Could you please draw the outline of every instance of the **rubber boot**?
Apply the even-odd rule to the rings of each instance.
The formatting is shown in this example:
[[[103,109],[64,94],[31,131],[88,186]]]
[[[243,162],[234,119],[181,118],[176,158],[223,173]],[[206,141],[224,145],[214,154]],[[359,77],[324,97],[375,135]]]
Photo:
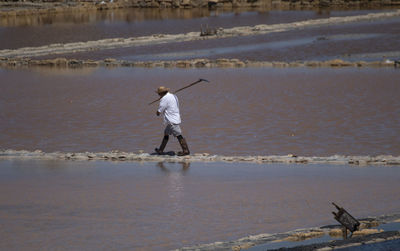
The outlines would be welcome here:
[[[169,138],[169,136],[167,135],[165,135],[159,148],[155,148],[155,152],[160,155],[164,154],[164,150],[168,142]]]
[[[182,156],[189,155],[190,153],[186,140],[182,137],[178,137],[178,140],[182,148],[182,152],[178,152],[177,154],[178,156]]]

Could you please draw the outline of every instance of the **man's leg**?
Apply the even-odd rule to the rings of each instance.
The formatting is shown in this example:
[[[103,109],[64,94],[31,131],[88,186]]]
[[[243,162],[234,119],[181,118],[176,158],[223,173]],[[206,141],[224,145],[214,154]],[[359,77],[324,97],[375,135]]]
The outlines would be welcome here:
[[[178,152],[177,156],[182,156],[189,155],[190,153],[186,140],[181,136],[183,135],[178,135],[177,138],[182,148],[182,152]]]
[[[167,144],[169,139],[169,135],[164,135],[163,139],[159,148],[155,148],[155,152],[158,154],[163,154],[163,152]]]

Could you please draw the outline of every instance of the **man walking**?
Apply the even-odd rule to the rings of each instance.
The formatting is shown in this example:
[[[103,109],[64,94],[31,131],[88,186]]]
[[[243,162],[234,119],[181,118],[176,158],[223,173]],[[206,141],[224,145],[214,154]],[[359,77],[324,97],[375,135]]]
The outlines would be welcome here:
[[[177,138],[182,148],[182,152],[178,152],[178,156],[182,156],[189,155],[190,153],[188,146],[185,139],[183,138],[182,133],[180,126],[181,122],[179,107],[179,101],[175,94],[169,93],[169,89],[161,85],[156,91],[160,97],[160,102],[159,107],[156,113],[158,117],[161,113],[163,115],[164,123],[166,127],[164,131],[164,136],[161,144],[159,148],[155,148],[156,153],[162,155],[164,151],[166,145],[169,139],[169,135],[172,135]]]

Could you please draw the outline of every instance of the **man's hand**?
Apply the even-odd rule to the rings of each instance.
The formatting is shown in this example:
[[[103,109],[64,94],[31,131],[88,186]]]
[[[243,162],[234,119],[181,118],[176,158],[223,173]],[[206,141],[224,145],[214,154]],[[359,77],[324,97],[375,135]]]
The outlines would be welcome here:
[[[158,110],[156,113],[157,117],[158,116],[161,114]]]

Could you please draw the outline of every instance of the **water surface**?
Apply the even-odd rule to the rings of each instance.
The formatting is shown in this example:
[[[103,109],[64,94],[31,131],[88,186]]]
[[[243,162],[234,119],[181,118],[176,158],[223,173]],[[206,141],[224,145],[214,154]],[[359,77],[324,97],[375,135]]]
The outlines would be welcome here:
[[[108,38],[148,36],[154,34],[172,34],[192,32],[200,32],[201,26],[208,26],[212,28],[229,28],[237,26],[253,26],[259,24],[271,24],[301,21],[310,19],[327,18],[333,16],[358,15],[383,11],[386,10],[349,10],[327,11],[304,11],[268,9],[263,8],[255,9],[245,9],[233,11],[213,11],[199,8],[187,10],[179,9],[138,9],[132,8],[119,10],[78,12],[69,12],[44,15],[28,15],[6,18],[0,18],[0,49],[14,49],[23,47],[38,46],[57,43],[83,42]]]
[[[398,60],[400,53],[400,17],[383,20],[358,22],[300,29],[291,29],[287,31],[273,33],[262,35],[245,36],[219,39],[214,39],[164,44],[140,46],[65,54],[44,56],[54,58],[59,57],[102,60],[106,58],[114,58],[123,60],[144,61],[171,60],[182,60],[200,58],[216,59],[221,58],[235,58],[243,60],[270,61],[282,61],[286,62],[297,61],[327,60],[340,58],[349,61],[369,61]]]
[[[396,167],[362,167],[319,165],[272,165],[212,163],[170,164],[155,163],[47,161],[1,160],[0,168],[0,250],[34,250],[38,249],[79,250],[107,249],[130,250],[165,250],[213,242],[234,240],[252,234],[283,232],[299,228],[334,224],[331,201],[347,208],[356,218],[397,212],[400,206],[398,197],[400,169]]]
[[[106,151],[117,150],[129,152],[145,151],[150,152],[161,143],[163,131],[162,120],[155,115],[157,104],[147,105],[158,96],[153,92],[161,84],[175,90],[202,78],[208,79],[211,83],[202,83],[179,93],[183,123],[183,132],[193,153],[207,152],[213,154],[236,155],[278,155],[295,154],[301,156],[362,155],[376,155],[385,154],[400,155],[400,87],[398,83],[400,71],[390,68],[316,68],[281,68],[203,69],[92,68],[63,70],[42,68],[26,70],[1,70],[0,117],[0,149],[31,150],[40,149],[47,152],[59,151],[64,152]],[[176,139],[171,138],[166,150],[180,150]]]

